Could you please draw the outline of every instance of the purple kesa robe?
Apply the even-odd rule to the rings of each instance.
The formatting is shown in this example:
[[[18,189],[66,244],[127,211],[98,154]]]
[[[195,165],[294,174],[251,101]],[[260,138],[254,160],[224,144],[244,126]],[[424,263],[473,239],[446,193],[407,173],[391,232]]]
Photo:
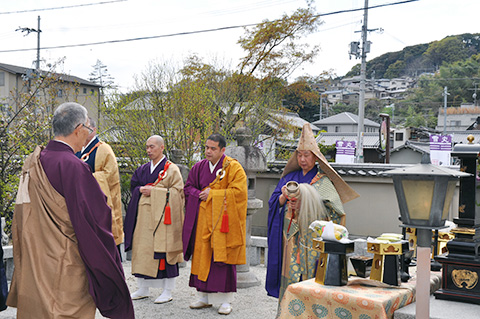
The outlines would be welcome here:
[[[142,194],[140,192],[140,187],[147,185],[145,184],[154,183],[157,179],[159,174],[164,168],[167,161],[166,156],[157,166],[154,171],[150,174],[151,161],[139,167],[132,176],[130,185],[131,197],[125,218],[124,224],[125,244],[125,251],[128,251],[132,249],[132,243],[136,226],[138,207],[139,202]],[[156,279],[177,277],[179,274],[178,264],[171,265],[165,262],[165,270],[159,270],[156,277],[152,277],[141,274],[133,274],[137,277],[148,279]],[[164,253],[154,253],[154,259],[166,259],[166,254]]]
[[[221,169],[225,155],[223,155],[220,159],[215,168],[213,173],[210,173],[209,165],[209,161],[205,159],[195,164],[189,173],[187,181],[184,188],[185,196],[185,206],[186,212],[182,237],[184,248],[184,256],[185,260],[189,260],[194,250],[196,229],[197,219],[200,203],[199,195],[202,190],[215,180],[217,171]],[[236,269],[236,265],[232,265],[219,262],[214,262],[212,256],[212,260],[209,275],[206,281],[200,281],[196,275],[191,275],[189,285],[202,292],[235,292],[237,282]]]
[[[310,183],[317,173],[317,167],[315,166],[304,176],[302,170],[293,171],[281,178],[269,201],[268,226],[267,234],[268,236],[268,260],[266,280],[266,288],[268,295],[278,298],[281,281],[283,243],[283,223],[285,215],[285,209],[287,205],[280,206],[279,202],[279,198],[282,193],[281,189],[288,181],[295,181],[298,183]]]
[[[65,223],[71,223],[73,227],[78,244],[78,250],[85,266],[89,287],[89,292],[102,315],[111,318],[134,318],[134,312],[118,251],[115,244],[111,229],[112,218],[110,209],[106,202],[106,198],[87,165],[76,157],[71,147],[59,141],[50,141],[46,148],[40,153],[40,162],[51,185],[65,200],[70,221],[59,221]],[[42,264],[42,259],[36,261]]]

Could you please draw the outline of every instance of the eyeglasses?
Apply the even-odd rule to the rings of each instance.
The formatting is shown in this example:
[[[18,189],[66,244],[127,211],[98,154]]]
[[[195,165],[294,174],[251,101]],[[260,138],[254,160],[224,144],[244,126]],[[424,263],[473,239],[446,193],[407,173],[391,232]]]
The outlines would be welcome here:
[[[90,135],[93,131],[93,129],[89,127],[82,123],[82,124],[77,125],[77,129],[80,125],[86,128],[89,132]]]

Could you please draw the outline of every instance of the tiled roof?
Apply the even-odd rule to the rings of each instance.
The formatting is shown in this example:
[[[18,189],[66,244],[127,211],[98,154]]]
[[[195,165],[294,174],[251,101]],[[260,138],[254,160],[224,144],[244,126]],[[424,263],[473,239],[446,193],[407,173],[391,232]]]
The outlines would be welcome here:
[[[309,123],[309,122],[299,116],[297,113],[291,112],[280,113],[276,112],[272,112],[272,117],[280,119],[280,120],[288,122],[291,125],[298,128],[302,128],[304,124]],[[312,130],[318,132],[320,129],[315,125],[311,123],[310,124]]]
[[[2,63],[0,63],[0,70],[3,70],[10,73],[17,74],[26,75],[34,71],[33,70],[32,68],[28,68]],[[58,76],[63,80],[67,82],[77,83],[96,87],[102,87],[99,85],[94,83],[78,77],[65,74],[55,73]],[[41,71],[42,74],[46,74],[48,72],[44,71]]]
[[[390,164],[368,163],[349,164],[329,163],[337,172],[340,176],[345,177],[381,177],[386,178],[381,173],[386,171],[404,167],[409,167],[415,164]],[[273,163],[270,163],[266,173],[277,174],[281,174],[286,164],[286,161],[277,161]],[[448,166],[448,168],[459,170],[459,166]]]
[[[323,125],[342,124],[357,124],[358,122],[358,115],[348,112],[342,112],[344,113],[337,114],[326,118],[321,120],[318,120],[312,123],[313,124],[319,126]],[[376,127],[380,127],[380,124],[366,118],[364,120],[364,125],[372,126]]]
[[[331,145],[335,144],[337,140],[353,141],[357,141],[357,133],[353,132],[338,133],[334,133],[322,132],[316,138],[317,143],[325,145]],[[363,142],[364,148],[378,148],[379,144],[379,133],[373,132],[365,132]]]
[[[422,154],[430,154],[430,143],[426,142],[422,142],[406,141],[406,143],[402,145],[391,150],[391,153],[397,152],[403,149],[408,148],[413,150]]]
[[[474,143],[478,144],[479,142],[480,144],[480,131],[473,130],[470,130],[466,131],[462,131],[446,132],[446,134],[451,134],[452,136],[452,141],[454,144],[461,143],[468,143],[467,136],[469,135],[473,135],[474,137]]]
[[[331,163],[331,165],[337,172],[341,176],[371,177],[386,177],[379,174],[381,173],[390,170],[407,166],[410,165],[400,164],[384,164],[372,163],[346,164],[341,164]]]

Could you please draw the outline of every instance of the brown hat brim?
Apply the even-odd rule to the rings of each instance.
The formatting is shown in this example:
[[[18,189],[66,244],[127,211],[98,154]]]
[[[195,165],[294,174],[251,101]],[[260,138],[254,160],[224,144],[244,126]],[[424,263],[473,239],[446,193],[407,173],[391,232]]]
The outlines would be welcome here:
[[[343,204],[344,203],[348,202],[360,196],[360,195],[351,188],[338,174],[328,162],[324,155],[322,154],[314,137],[310,126],[308,123],[304,125],[297,149],[292,155],[286,165],[283,172],[282,177],[293,171],[301,169],[300,165],[298,163],[297,156],[298,150],[309,150],[316,156],[320,169],[327,175],[334,185]]]

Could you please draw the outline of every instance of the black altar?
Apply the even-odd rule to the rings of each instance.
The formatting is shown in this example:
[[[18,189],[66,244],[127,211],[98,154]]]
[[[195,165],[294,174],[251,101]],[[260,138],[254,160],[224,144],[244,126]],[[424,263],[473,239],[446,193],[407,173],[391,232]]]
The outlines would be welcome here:
[[[442,264],[442,286],[435,294],[436,299],[452,300],[480,304],[480,284],[478,283],[480,275],[480,256],[479,252],[480,242],[480,183],[477,182],[480,150],[480,144],[472,144],[473,138],[469,138],[469,144],[457,144],[452,151],[452,157],[457,157],[460,161],[460,169],[464,172],[472,174],[472,176],[460,178],[459,207],[458,218],[453,221],[459,226],[450,232],[455,233],[455,238],[447,243],[448,253],[434,257],[435,259]]]

